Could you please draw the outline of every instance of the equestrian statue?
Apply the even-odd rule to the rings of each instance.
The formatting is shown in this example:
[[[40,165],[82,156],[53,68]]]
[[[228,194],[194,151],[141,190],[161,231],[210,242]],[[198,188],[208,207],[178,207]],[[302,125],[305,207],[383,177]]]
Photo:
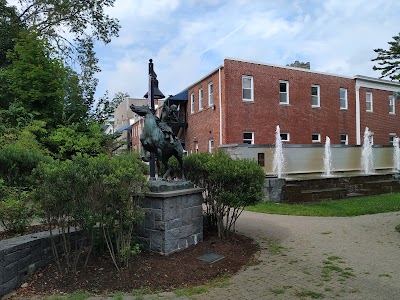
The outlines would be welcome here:
[[[155,153],[158,177],[161,178],[160,161],[163,163],[166,171],[162,178],[166,179],[170,177],[171,169],[167,162],[171,156],[175,156],[179,163],[182,172],[181,175],[182,180],[185,180],[183,165],[183,156],[184,150],[179,140],[173,132],[171,126],[171,122],[176,116],[177,108],[175,104],[170,107],[164,104],[163,107],[160,118],[155,115],[155,111],[146,105],[140,106],[130,105],[131,110],[140,116],[144,117],[144,125],[142,134],[140,135],[140,139],[142,146],[142,160],[148,162],[150,159],[146,152]]]

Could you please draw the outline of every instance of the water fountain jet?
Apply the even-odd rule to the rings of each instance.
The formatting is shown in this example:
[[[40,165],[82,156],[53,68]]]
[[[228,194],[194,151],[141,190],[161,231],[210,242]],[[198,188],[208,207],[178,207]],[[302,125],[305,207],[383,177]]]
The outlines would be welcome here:
[[[364,139],[362,147],[361,158],[361,165],[362,171],[366,174],[373,174],[374,172],[373,156],[372,149],[372,133],[370,132],[368,127],[366,127],[365,130],[364,135]]]
[[[275,141],[275,149],[273,161],[273,172],[278,176],[276,177],[281,178],[283,173],[284,158],[282,142],[280,134],[280,128],[278,124],[276,128]]]
[[[393,141],[393,171],[398,172],[400,171],[400,153],[399,142],[399,138],[397,137],[395,137]]]
[[[331,146],[330,139],[327,135],[326,138],[324,152],[324,159],[323,157],[324,165],[324,176],[328,177],[331,176],[332,176],[332,163]]]

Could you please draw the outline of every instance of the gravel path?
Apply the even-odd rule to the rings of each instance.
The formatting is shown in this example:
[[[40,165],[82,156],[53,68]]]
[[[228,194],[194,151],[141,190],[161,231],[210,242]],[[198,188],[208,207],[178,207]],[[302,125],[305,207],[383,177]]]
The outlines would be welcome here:
[[[212,288],[206,293],[188,297],[178,297],[173,293],[163,293],[155,295],[133,296],[124,295],[121,299],[233,299],[280,299],[284,300],[297,299],[332,299],[393,300],[400,299],[400,234],[393,229],[400,223],[400,212],[354,217],[307,217],[274,215],[244,212],[238,221],[237,228],[239,232],[252,237],[260,244],[259,264],[247,267],[230,279],[228,286],[221,288]],[[112,297],[105,298],[94,297],[90,299],[116,299]]]

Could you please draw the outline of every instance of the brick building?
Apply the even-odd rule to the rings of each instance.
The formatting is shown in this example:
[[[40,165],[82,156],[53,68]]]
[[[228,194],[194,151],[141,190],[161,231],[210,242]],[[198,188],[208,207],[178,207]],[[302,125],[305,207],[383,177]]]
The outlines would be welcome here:
[[[361,145],[364,127],[369,127],[374,134],[374,144],[390,144],[392,138],[400,133],[400,108],[396,108],[397,102],[393,94],[400,91],[400,83],[358,75],[349,77],[319,72],[301,68],[279,66],[233,59],[225,59],[223,64],[186,89],[188,99],[181,103],[181,109],[186,110],[185,149],[190,152],[203,151],[212,151],[220,145],[235,144],[275,144],[275,126],[280,125],[282,139],[287,143],[298,144],[324,143],[325,136],[329,136],[332,144]]]

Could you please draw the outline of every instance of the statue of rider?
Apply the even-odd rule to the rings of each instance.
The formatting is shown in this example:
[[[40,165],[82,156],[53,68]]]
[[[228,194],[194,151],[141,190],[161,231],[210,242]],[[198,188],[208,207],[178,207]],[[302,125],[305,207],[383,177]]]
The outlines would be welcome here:
[[[174,104],[170,106],[168,106],[164,104],[161,113],[161,115],[158,121],[158,125],[164,134],[164,138],[169,140],[170,143],[173,144],[175,139],[177,138],[171,127],[171,121],[175,121],[176,122],[178,121],[177,110],[177,106]]]

